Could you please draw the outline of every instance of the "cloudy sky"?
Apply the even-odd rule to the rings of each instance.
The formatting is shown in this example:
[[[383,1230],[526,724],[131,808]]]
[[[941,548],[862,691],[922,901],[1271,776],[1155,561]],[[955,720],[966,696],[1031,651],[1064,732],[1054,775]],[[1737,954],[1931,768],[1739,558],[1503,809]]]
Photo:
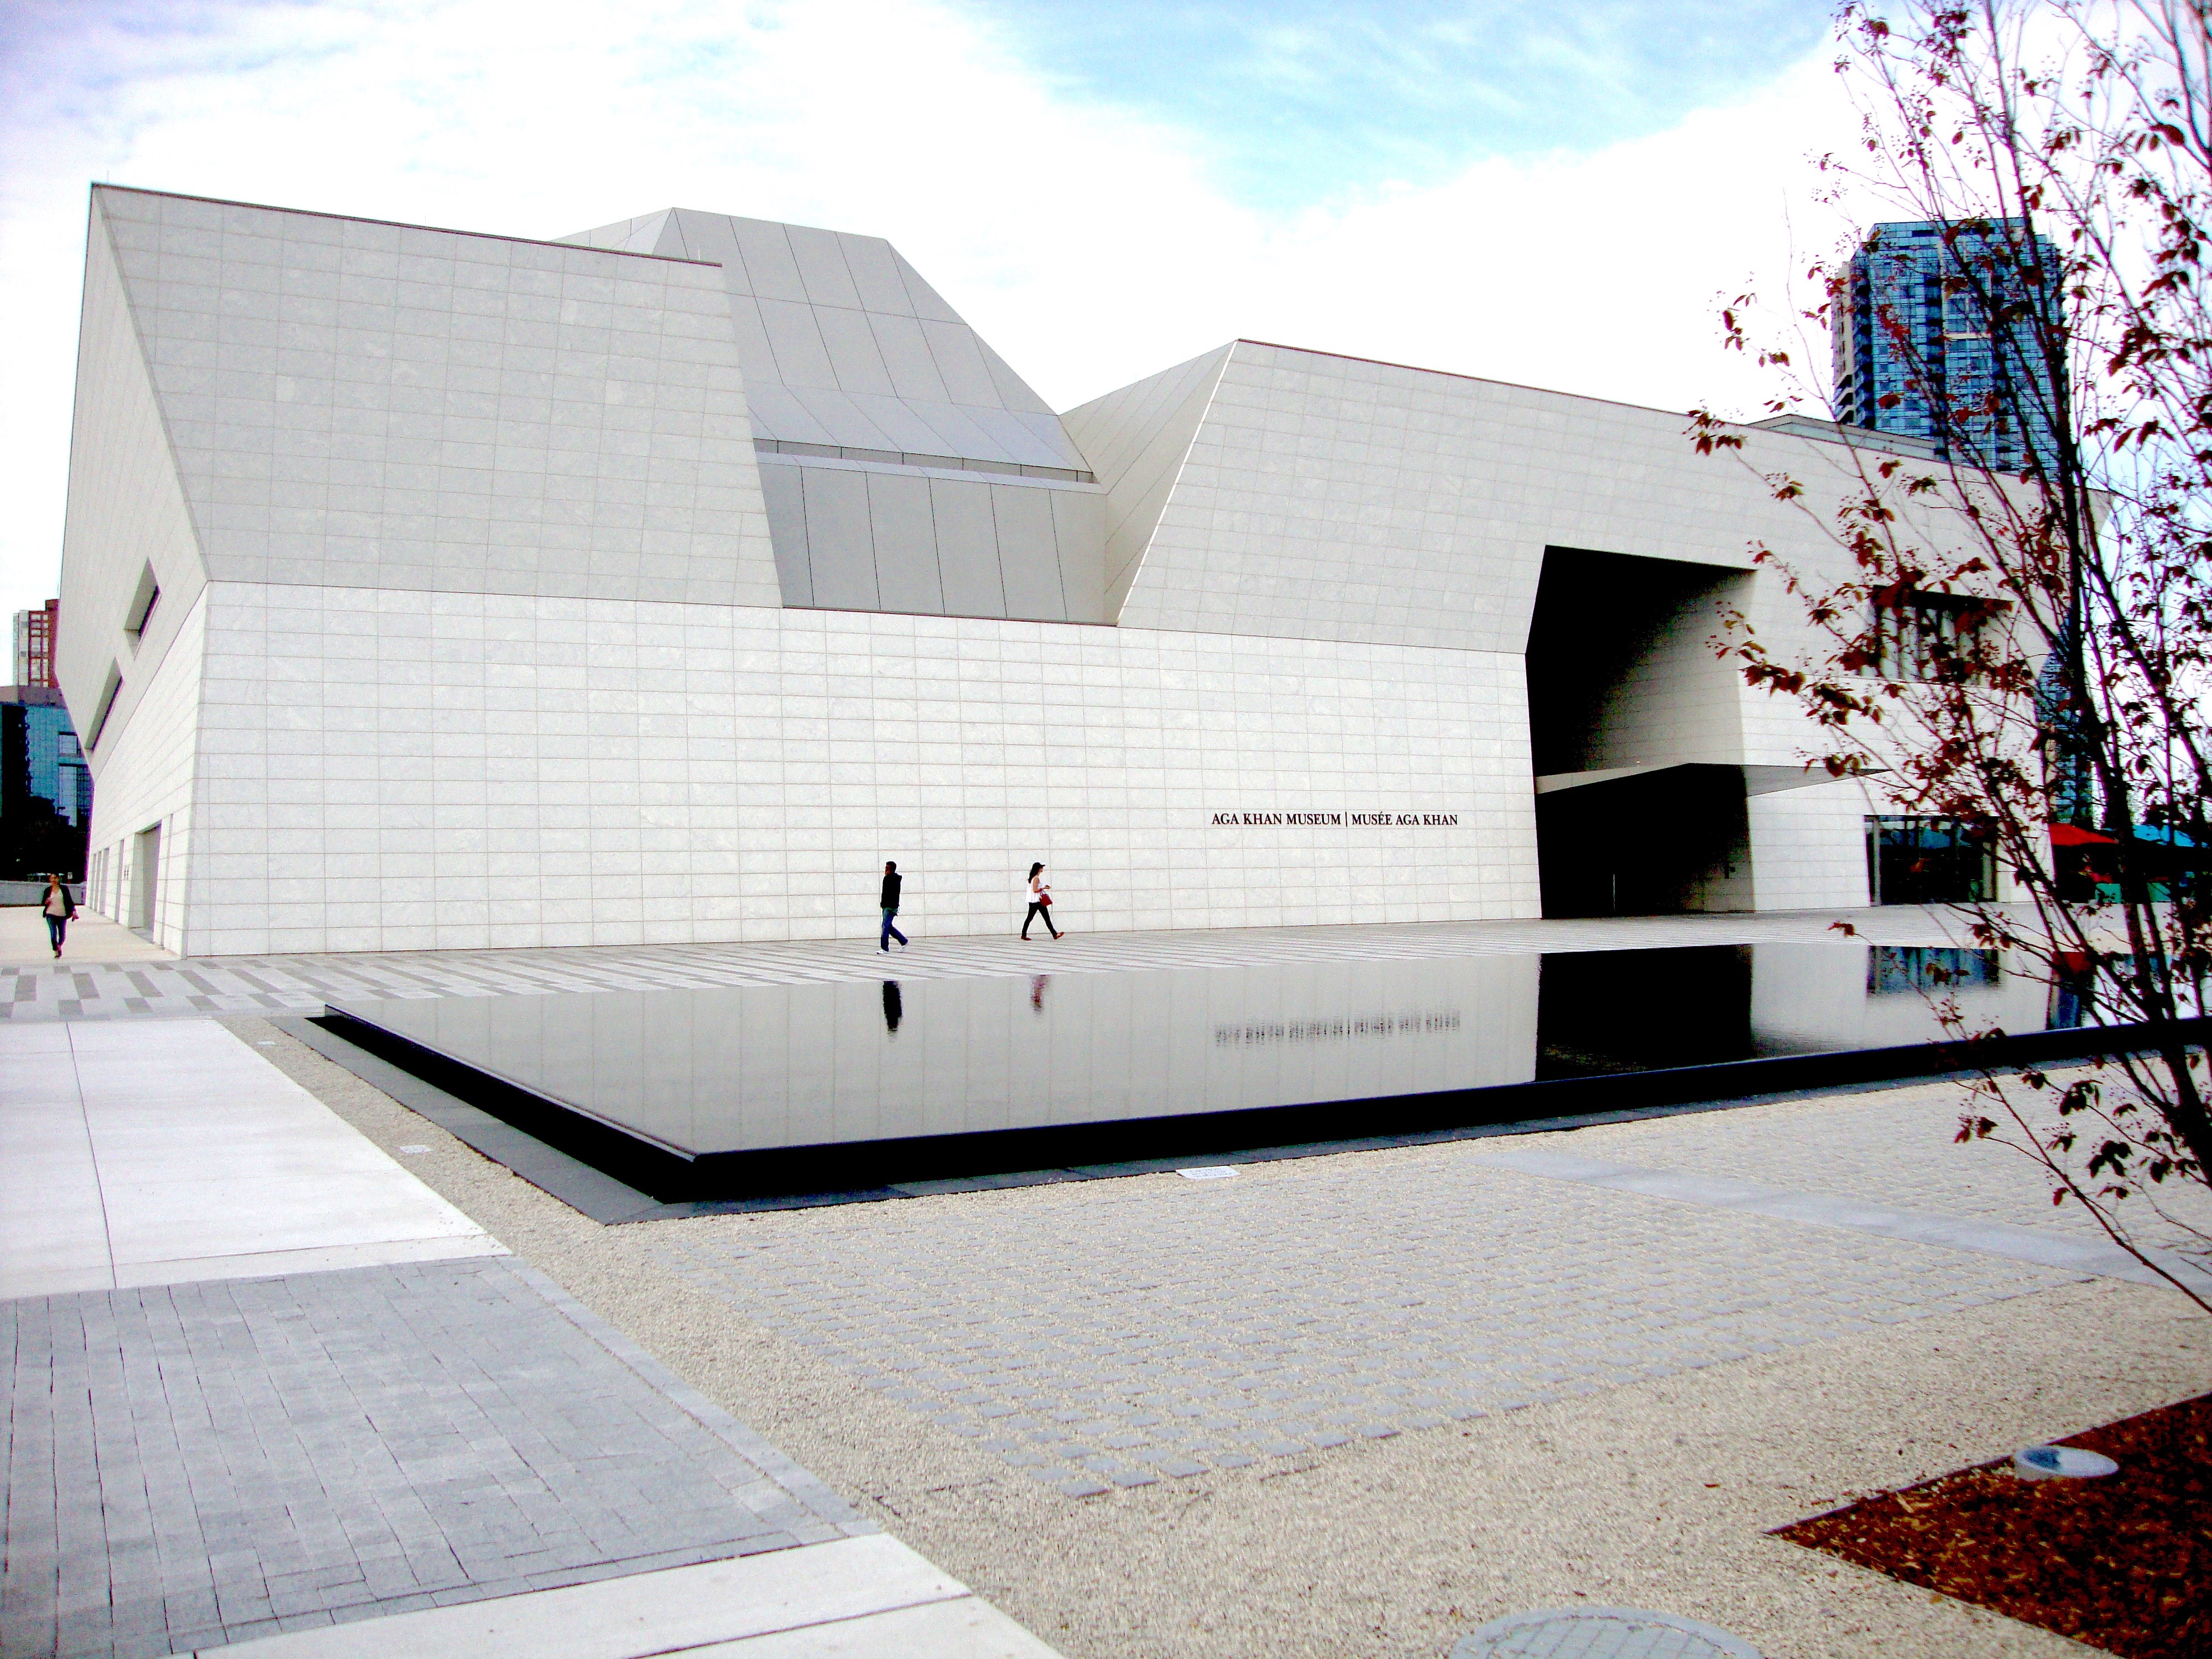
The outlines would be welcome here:
[[[1813,202],[1809,155],[1848,138],[1823,0],[9,0],[0,12],[0,613],[49,596],[58,565],[88,184],[97,181],[544,238],[674,204],[886,234],[1052,403],[1065,408],[1240,335],[1680,409],[1703,400],[1753,412],[1767,388],[1716,343],[1715,297],[1753,282],[1775,301],[1838,228]]]

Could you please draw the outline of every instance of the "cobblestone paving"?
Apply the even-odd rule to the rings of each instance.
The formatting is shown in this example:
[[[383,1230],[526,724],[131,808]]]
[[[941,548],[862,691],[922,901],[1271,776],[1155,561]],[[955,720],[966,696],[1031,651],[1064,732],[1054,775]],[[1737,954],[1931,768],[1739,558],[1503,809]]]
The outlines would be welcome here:
[[[231,1013],[319,1013],[328,1000],[856,981],[880,978],[884,958],[870,939],[787,943],[204,958],[102,964],[68,961],[0,969],[0,1020],[95,1019]],[[1830,922],[1847,914],[1870,943],[1942,945],[1948,923],[1930,911],[1896,907],[1873,911],[1608,919],[1597,921],[1521,921],[1099,934],[1024,943],[1013,937],[921,939],[896,957],[902,979],[1132,969],[1375,957],[1386,959],[1766,941],[1834,941]]]
[[[1954,1145],[1966,1094],[1954,1082],[1774,1109],[1669,1120],[1662,1133],[1627,1131],[1607,1154],[1630,1164],[1862,1200],[1907,1210],[2059,1231],[2101,1243],[2107,1237],[2095,1221],[2075,1202],[2053,1206],[2051,1182],[2028,1158],[1995,1144]],[[2171,1219],[2134,1198],[2121,1204],[2120,1212],[2147,1243],[2203,1258],[2212,1238],[2212,1195],[2202,1184],[2177,1182],[2148,1190]],[[2048,1106],[2033,1122],[2057,1117]]]
[[[164,1654],[264,1634],[744,1554],[869,1529],[838,1502],[804,1504],[568,1319],[507,1264],[465,1261],[0,1302],[0,1355],[8,1360],[6,1558],[0,1580],[0,1651],[9,1658]]]
[[[1438,1147],[1245,1168],[1235,1179],[1193,1182],[1171,1175],[963,1200],[668,1224],[661,1259],[750,1320],[775,1329],[881,1392],[1073,1497],[1382,1437],[2033,1292],[2073,1279],[2049,1268],[1484,1170],[1466,1147]]]

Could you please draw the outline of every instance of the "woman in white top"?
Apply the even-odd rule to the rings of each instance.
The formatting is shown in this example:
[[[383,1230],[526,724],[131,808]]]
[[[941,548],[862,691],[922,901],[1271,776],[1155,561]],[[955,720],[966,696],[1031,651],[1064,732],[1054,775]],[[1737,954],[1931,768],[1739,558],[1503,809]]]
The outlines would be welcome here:
[[[61,958],[68,923],[76,914],[76,902],[58,873],[51,875],[41,908],[48,927],[53,957]]]
[[[1060,931],[1054,927],[1050,915],[1051,896],[1042,877],[1045,866],[1039,860],[1034,863],[1024,886],[1024,895],[1029,903],[1021,936],[1026,941],[1030,937],[1029,928],[1040,916],[1043,919],[1052,937],[1056,939],[1062,936]]]

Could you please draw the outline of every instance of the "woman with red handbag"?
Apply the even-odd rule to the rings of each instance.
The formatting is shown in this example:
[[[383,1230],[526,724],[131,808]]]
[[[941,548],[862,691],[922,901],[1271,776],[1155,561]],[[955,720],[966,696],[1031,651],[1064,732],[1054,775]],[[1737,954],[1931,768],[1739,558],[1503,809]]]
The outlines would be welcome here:
[[[1041,916],[1054,939],[1061,937],[1060,931],[1054,927],[1050,914],[1051,897],[1048,888],[1042,879],[1043,862],[1034,862],[1024,887],[1029,903],[1021,936],[1025,941],[1030,938],[1029,928]]]

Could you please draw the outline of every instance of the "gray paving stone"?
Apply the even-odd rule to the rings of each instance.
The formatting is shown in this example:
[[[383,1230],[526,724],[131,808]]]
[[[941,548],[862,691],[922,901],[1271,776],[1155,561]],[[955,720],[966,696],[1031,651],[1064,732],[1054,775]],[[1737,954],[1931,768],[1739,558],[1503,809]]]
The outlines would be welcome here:
[[[1048,1206],[895,1206],[748,1218],[743,1225],[688,1224],[656,1244],[672,1268],[753,1322],[817,1337],[820,1358],[1020,1468],[1102,1471],[1170,1456],[1224,1469],[1462,1420],[2039,1291],[2072,1276],[2035,1264],[1696,1206],[1485,1167],[1480,1149],[1440,1147],[1410,1155],[1276,1165],[1237,1183],[1142,1178],[1073,1189]],[[955,1340],[978,1355],[957,1397],[908,1386],[937,1370]],[[1046,1431],[1024,1439],[1009,1432],[1017,1408]]]
[[[808,1489],[805,1502],[732,1444],[736,1428],[695,1414],[549,1297],[520,1263],[479,1260],[0,1302],[0,1364],[8,1366],[7,1553],[0,1571],[0,1659],[122,1659],[630,1571],[728,1558],[866,1528],[847,1507],[769,1447],[762,1454]]]

